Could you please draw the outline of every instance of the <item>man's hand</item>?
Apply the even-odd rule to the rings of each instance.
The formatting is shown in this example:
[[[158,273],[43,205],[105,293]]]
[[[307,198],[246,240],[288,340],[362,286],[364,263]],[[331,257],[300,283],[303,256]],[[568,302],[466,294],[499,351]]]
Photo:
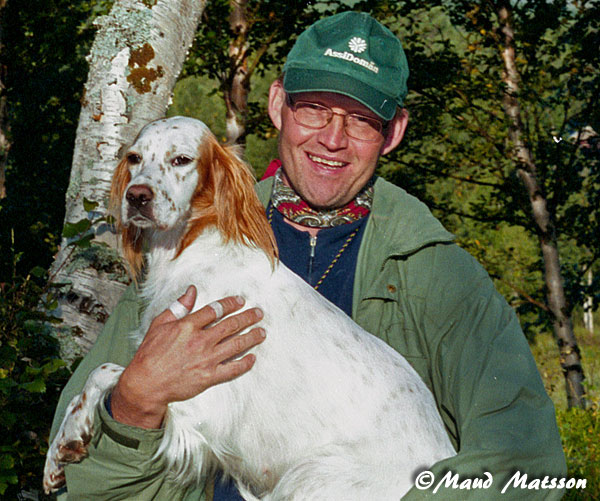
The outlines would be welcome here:
[[[236,335],[262,319],[262,312],[257,308],[248,310],[220,321],[213,326],[207,327],[216,320],[217,313],[212,307],[207,306],[178,320],[168,308],[154,319],[142,343],[114,389],[111,398],[111,410],[114,418],[123,423],[145,428],[160,428],[169,402],[188,400],[212,386],[231,380],[250,370],[256,360],[254,354],[248,354],[238,360],[234,360],[265,339],[264,329],[255,328],[242,335]],[[223,309],[223,317],[243,307],[243,299],[234,297],[229,297],[219,301]],[[196,290],[191,286],[179,300],[188,310],[192,309],[196,296]]]

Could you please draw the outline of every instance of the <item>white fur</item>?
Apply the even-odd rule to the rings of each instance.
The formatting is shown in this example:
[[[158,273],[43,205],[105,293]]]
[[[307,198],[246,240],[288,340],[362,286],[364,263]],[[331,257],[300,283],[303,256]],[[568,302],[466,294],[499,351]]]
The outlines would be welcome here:
[[[407,361],[384,342],[365,331],[281,263],[273,269],[267,255],[252,246],[224,242],[221,234],[214,227],[206,230],[174,260],[173,256],[185,222],[166,214],[171,229],[151,231],[146,277],[142,293],[148,303],[139,332],[144,333],[152,320],[182,294],[191,282],[199,292],[194,310],[230,294],[246,297],[246,307],[259,306],[265,313],[260,325],[266,330],[267,340],[252,350],[256,355],[255,367],[236,380],[210,388],[195,398],[170,405],[165,423],[165,434],[159,453],[164,455],[168,466],[184,482],[197,482],[218,463],[225,473],[232,476],[246,499],[281,500],[350,500],[398,499],[412,486],[416,472],[455,454],[438,412],[432,394]],[[131,150],[142,151],[145,158],[151,153],[197,146],[204,136],[170,134],[172,125],[181,119],[163,121],[145,129]],[[151,182],[157,175],[154,167],[143,165],[135,175]],[[186,199],[182,195],[177,215],[186,213]],[[191,119],[183,119],[194,131],[202,129]],[[165,137],[174,144],[164,145]],[[179,187],[178,194],[187,190]]]

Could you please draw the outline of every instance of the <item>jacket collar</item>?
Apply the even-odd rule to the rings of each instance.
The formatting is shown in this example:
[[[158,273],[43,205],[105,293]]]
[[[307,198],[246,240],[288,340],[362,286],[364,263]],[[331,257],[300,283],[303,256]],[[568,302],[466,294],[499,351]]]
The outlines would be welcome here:
[[[373,203],[370,217],[367,225],[366,234],[370,234],[371,241],[377,243],[381,253],[387,257],[409,255],[426,246],[436,243],[445,243],[452,242],[454,238],[431,213],[427,206],[404,190],[378,176],[375,185]],[[257,184],[256,188],[259,198],[265,207],[268,205],[273,185],[273,178],[268,178]]]
[[[445,243],[452,242],[455,237],[443,227],[441,223],[432,215],[428,207],[415,197],[409,194],[404,190],[379,177],[376,182],[372,209],[370,219],[372,241],[383,247],[381,252],[389,257],[409,255],[426,246],[436,243]]]

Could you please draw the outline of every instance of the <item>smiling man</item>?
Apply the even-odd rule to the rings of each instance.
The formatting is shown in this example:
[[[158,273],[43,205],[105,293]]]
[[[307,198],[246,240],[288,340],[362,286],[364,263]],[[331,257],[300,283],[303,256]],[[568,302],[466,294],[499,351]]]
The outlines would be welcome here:
[[[269,177],[256,186],[279,244],[281,260],[366,329],[406,357],[432,392],[457,455],[431,467],[431,477],[441,480],[450,472],[449,482],[426,490],[412,489],[405,498],[417,500],[436,488],[435,499],[560,499],[561,491],[514,489],[501,494],[500,489],[516,470],[530,478],[565,477],[566,467],[551,402],[546,393],[514,312],[494,288],[488,275],[453,239],[420,201],[375,175],[378,159],[400,145],[409,119],[403,103],[407,92],[408,65],[400,42],[393,33],[366,14],[348,12],[319,21],[303,33],[288,56],[283,76],[270,86],[269,115],[279,133],[279,160],[268,167]],[[65,391],[55,419],[55,430],[70,396],[78,392],[90,370],[107,361],[128,365],[108,403],[98,410],[95,438],[88,459],[66,468],[67,486],[71,499],[208,499],[221,500],[238,498],[233,485],[218,482],[211,488],[186,489],[169,480],[152,459],[162,439],[160,425],[168,402],[184,398],[251,370],[252,360],[229,368],[232,352],[203,373],[212,375],[200,385],[186,366],[214,358],[208,348],[190,351],[182,336],[181,325],[168,310],[155,320],[136,354],[129,353],[127,333],[137,326],[139,302],[132,287],[114,312],[96,346],[80,366]],[[249,312],[220,327],[224,339],[259,320],[260,312]],[[199,334],[215,318],[202,311],[189,316]],[[480,489],[459,489],[459,479],[486,479]],[[242,352],[262,340],[256,333],[247,337]],[[170,388],[167,399],[157,400],[154,388]],[[229,299],[222,302],[227,313],[239,308]],[[190,292],[179,300],[188,307],[194,302]]]

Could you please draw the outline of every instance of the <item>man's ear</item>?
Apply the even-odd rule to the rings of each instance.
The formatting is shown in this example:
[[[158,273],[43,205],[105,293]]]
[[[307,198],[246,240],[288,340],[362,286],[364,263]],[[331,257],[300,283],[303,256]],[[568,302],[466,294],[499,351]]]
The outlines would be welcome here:
[[[269,92],[268,113],[273,125],[279,130],[281,130],[283,105],[284,106],[286,97],[281,79],[277,79],[271,84]]]
[[[402,108],[395,116],[387,127],[387,132],[385,140],[381,150],[381,155],[385,155],[395,149],[400,143],[405,133],[409,118],[409,113],[406,108]]]

